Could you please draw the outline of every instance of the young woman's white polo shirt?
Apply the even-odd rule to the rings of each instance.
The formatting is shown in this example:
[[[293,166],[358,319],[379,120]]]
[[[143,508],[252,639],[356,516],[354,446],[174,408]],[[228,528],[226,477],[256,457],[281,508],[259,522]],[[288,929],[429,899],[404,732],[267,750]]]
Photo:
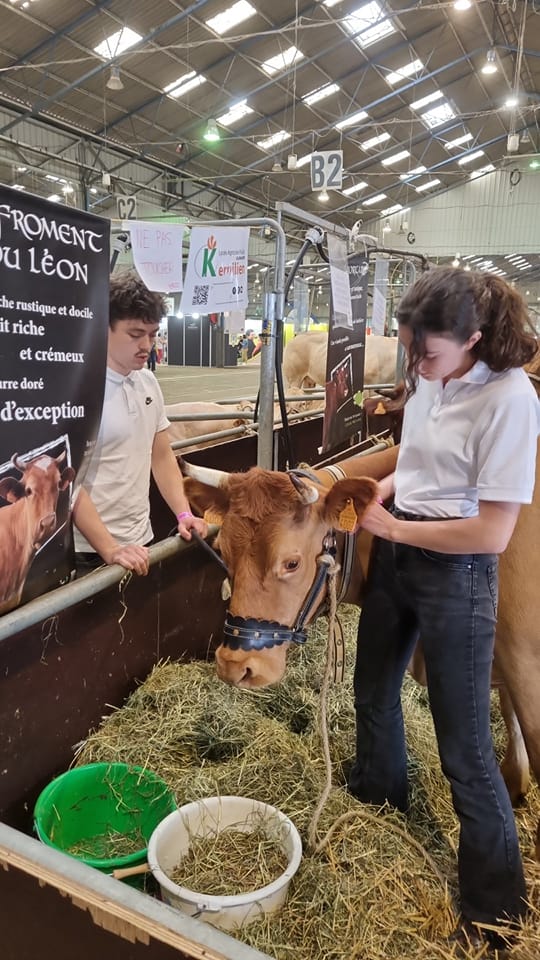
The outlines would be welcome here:
[[[124,376],[108,368],[107,373],[102,418],[96,444],[83,483],[107,528],[121,545],[129,543],[143,545],[149,542],[153,535],[150,520],[149,492],[152,448],[156,433],[168,428],[169,422],[165,414],[162,394],[154,374],[148,370],[134,371]],[[77,552],[94,552],[92,548],[75,528],[75,548]]]
[[[444,387],[441,381],[427,381],[420,377],[416,392],[408,401],[405,408],[401,443],[395,478],[395,505],[404,511],[432,517],[469,517],[478,515],[478,500],[530,503],[533,495],[537,444],[540,422],[540,405],[533,387],[521,367],[495,374],[484,362],[478,362],[460,379],[450,379]]]

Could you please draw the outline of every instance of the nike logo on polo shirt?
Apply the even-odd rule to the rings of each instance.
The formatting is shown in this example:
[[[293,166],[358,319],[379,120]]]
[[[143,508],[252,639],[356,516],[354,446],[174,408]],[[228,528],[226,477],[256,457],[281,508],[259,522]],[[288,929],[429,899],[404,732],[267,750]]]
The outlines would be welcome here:
[[[152,403],[152,397],[148,396],[145,399],[145,404],[148,405],[151,403]]]

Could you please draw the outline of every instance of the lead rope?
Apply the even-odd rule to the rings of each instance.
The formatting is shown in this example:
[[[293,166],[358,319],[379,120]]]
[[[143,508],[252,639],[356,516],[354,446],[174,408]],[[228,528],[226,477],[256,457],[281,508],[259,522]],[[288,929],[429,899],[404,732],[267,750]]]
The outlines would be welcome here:
[[[332,645],[336,616],[337,603],[336,588],[336,576],[340,566],[333,560],[333,565],[328,567],[328,587],[329,601],[328,624],[328,639],[325,671],[320,694],[318,714],[319,733],[322,744],[326,776],[326,782],[311,820],[308,831],[308,845],[317,854],[326,843],[326,839],[317,846],[316,839],[316,834],[318,822],[331,790],[332,782],[332,771],[327,722],[327,696],[331,678],[334,668],[334,658]]]
[[[334,562],[328,571],[329,610],[328,617],[328,637],[326,666],[320,694],[318,715],[319,733],[321,739],[326,773],[326,782],[308,828],[308,847],[315,855],[322,852],[339,826],[349,820],[361,818],[393,831],[418,851],[428,864],[444,889],[448,890],[448,881],[426,849],[404,829],[386,819],[381,823],[381,816],[364,809],[345,813],[338,817],[321,841],[317,843],[317,826],[332,787],[332,770],[327,721],[327,696],[333,672],[333,660],[332,639],[335,627],[337,606],[336,587],[336,576],[340,566]]]

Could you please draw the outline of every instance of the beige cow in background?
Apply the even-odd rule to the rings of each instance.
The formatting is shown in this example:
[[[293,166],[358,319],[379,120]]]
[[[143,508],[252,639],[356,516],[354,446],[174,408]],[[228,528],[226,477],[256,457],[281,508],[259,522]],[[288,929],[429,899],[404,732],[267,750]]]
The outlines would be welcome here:
[[[283,355],[283,373],[285,382],[288,388],[311,387],[318,385],[324,387],[326,382],[326,360],[328,344],[328,332],[302,332],[286,344]],[[397,338],[372,335],[367,335],[366,340],[364,384],[396,383],[397,350],[398,344]]]

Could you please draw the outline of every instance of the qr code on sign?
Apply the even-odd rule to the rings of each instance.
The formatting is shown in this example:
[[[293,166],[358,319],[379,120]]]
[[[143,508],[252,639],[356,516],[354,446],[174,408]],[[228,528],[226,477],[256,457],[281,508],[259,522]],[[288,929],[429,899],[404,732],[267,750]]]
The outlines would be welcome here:
[[[209,285],[195,285],[193,295],[192,301],[192,305],[202,306],[208,304]]]

